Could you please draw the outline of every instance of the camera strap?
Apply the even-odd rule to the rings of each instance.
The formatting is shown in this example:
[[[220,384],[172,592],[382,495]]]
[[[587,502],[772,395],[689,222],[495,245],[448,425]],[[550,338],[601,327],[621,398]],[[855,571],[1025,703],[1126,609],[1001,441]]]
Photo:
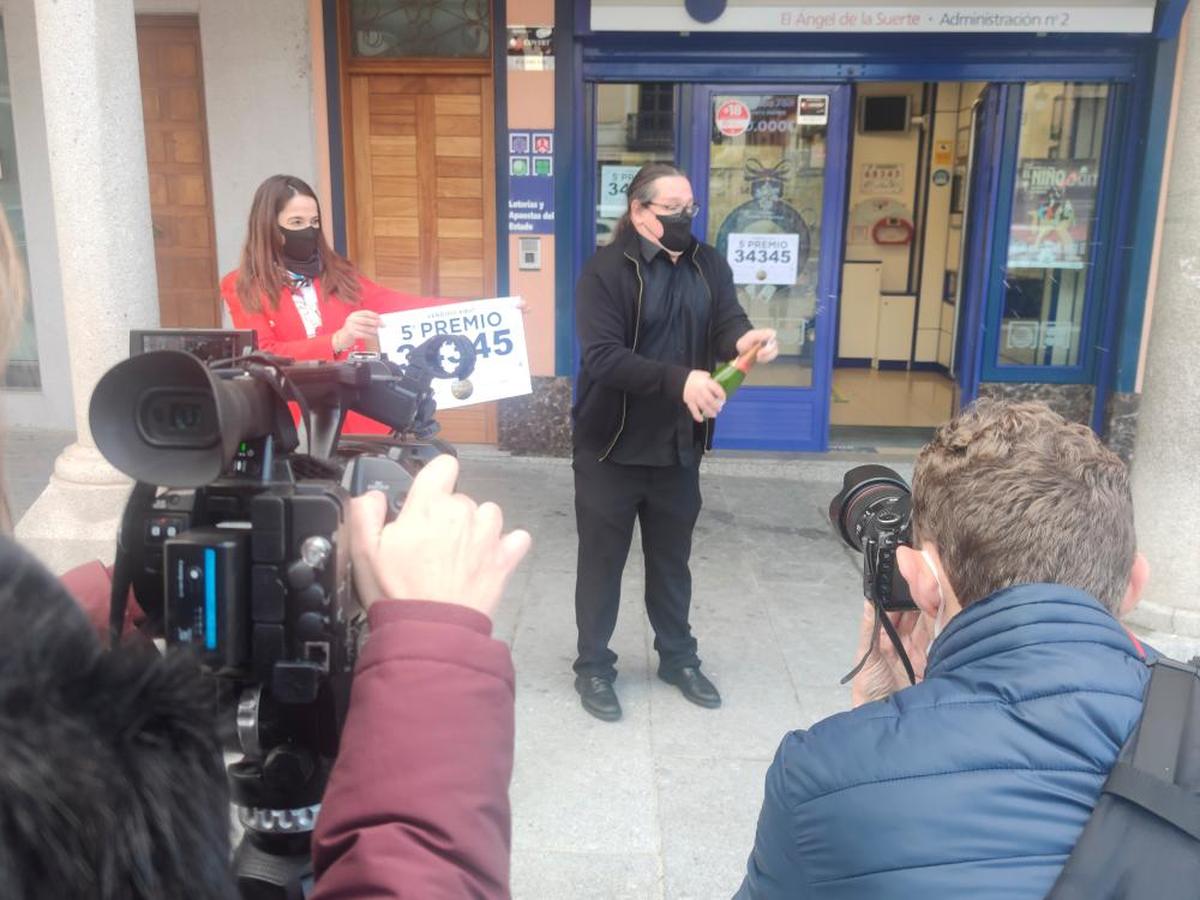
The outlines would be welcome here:
[[[843,685],[848,683],[861,671],[872,654],[877,650],[879,634],[881,627],[887,634],[903,665],[910,684],[916,685],[915,672],[898,634],[890,619],[883,611],[879,603],[874,603],[875,616],[870,644],[866,652],[856,665],[838,682]]]

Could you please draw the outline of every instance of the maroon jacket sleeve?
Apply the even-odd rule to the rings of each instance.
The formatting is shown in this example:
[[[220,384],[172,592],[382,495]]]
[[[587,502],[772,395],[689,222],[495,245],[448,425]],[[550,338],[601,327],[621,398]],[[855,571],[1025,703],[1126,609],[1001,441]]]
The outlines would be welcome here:
[[[93,561],[72,569],[60,577],[59,582],[71,594],[87,616],[99,636],[107,643],[109,632],[109,615],[111,606],[112,570],[98,561]],[[144,614],[140,608],[131,590],[128,596],[122,635],[129,635],[144,618]]]
[[[383,601],[370,607],[371,632],[356,672],[338,760],[332,773],[314,835],[315,900],[375,898],[507,898],[511,836],[508,788],[512,770],[514,731],[514,678],[509,648],[490,637],[490,623],[484,615],[462,606],[424,602]]]

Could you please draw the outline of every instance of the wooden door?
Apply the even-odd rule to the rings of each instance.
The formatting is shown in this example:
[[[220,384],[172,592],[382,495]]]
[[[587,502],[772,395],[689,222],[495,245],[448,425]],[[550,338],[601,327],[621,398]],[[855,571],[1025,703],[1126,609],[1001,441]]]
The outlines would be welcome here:
[[[494,141],[492,79],[489,74],[389,74],[376,63],[370,71],[350,71],[348,78],[347,174],[350,185],[350,252],[353,263],[369,277],[395,290],[427,296],[479,299],[494,296],[496,260]],[[495,403],[437,414],[446,439],[465,443],[496,443]]]
[[[162,327],[220,327],[222,323],[219,299],[213,213],[198,19],[193,16],[138,16],[136,25],[161,321]]]

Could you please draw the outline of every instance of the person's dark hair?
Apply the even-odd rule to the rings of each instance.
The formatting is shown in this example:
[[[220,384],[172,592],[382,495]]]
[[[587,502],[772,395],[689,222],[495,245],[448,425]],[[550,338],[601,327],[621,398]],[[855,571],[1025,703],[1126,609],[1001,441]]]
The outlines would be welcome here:
[[[0,728],[0,882],[5,897],[36,898],[86,897],[101,900],[161,900],[165,898],[236,898],[231,870],[229,801],[210,693],[194,661],[181,654],[159,655],[152,645],[106,652],[83,611],[48,572],[12,542],[0,537]]]
[[[280,293],[289,280],[282,258],[283,240],[277,218],[291,198],[298,195],[309,196],[316,202],[320,216],[320,204],[313,189],[301,179],[286,175],[275,175],[266,179],[256,191],[251,207],[246,241],[243,248],[236,288],[239,300],[248,312],[262,312],[264,295],[272,310],[277,307]],[[333,250],[326,241],[322,230],[318,230],[317,245],[322,267],[320,277],[325,294],[352,305],[359,302],[359,284],[352,264]]]
[[[624,235],[628,229],[632,228],[630,209],[634,200],[644,204],[652,202],[657,194],[656,181],[664,177],[686,177],[685,173],[673,164],[662,162],[654,162],[645,165],[635,174],[627,189],[628,205],[626,211],[617,223],[614,230],[614,240]]]

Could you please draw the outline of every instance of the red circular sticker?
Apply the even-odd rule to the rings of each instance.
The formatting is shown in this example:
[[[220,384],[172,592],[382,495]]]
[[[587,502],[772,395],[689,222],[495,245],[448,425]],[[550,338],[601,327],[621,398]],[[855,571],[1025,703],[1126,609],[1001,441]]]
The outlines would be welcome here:
[[[731,99],[721,104],[717,110],[715,120],[716,125],[721,134],[730,137],[740,136],[746,132],[751,122],[751,114],[747,105],[737,99]]]

